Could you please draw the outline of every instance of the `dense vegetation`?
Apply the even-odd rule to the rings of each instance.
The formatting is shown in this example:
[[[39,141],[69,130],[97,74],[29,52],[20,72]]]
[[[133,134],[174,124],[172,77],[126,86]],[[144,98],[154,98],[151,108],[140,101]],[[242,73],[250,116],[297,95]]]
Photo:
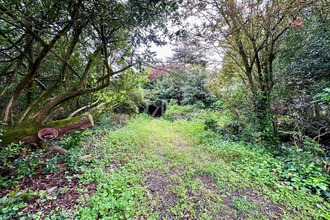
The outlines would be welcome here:
[[[317,1],[277,1],[273,0],[225,1],[157,1],[3,1],[0,5],[0,109],[1,113],[0,142],[0,215],[2,219],[330,219],[330,74],[329,2],[325,0]],[[149,50],[152,43],[163,45],[170,39],[175,47],[173,56],[160,64]],[[69,126],[70,135],[63,133],[43,141],[37,134],[40,129],[53,126],[60,132]],[[171,20],[170,28],[165,24]]]

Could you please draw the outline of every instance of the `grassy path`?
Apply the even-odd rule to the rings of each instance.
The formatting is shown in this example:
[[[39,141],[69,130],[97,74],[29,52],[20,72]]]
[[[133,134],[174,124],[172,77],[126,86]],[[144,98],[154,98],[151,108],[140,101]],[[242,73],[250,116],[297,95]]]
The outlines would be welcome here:
[[[82,184],[97,184],[96,192],[91,196],[87,196],[83,199],[85,206],[75,207],[74,214],[83,219],[205,219],[321,219],[320,215],[325,211],[315,205],[322,200],[318,197],[310,195],[302,191],[295,191],[277,182],[275,172],[269,168],[267,162],[270,158],[256,151],[251,151],[250,147],[243,144],[222,141],[210,142],[200,123],[183,121],[170,122],[162,120],[140,118],[120,129],[105,136],[100,143],[91,148],[98,157],[92,164],[84,168],[80,178]]]

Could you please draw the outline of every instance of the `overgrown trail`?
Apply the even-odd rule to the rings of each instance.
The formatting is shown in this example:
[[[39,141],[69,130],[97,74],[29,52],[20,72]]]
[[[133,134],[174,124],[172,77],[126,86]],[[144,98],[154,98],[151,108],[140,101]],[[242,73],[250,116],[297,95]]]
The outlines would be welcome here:
[[[97,183],[97,189],[94,195],[85,199],[83,207],[77,207],[74,213],[82,219],[93,219],[97,218],[106,219],[226,219],[309,219],[320,215],[319,211],[314,206],[319,199],[309,195],[302,191],[294,191],[273,181],[274,174],[267,166],[266,157],[251,151],[248,146],[242,144],[223,141],[217,142],[206,142],[202,140],[209,140],[208,134],[198,122],[179,121],[173,122],[162,120],[140,118],[133,121],[133,122],[103,138],[102,144],[94,148],[95,153],[100,152],[97,160],[84,170],[81,179],[81,184]]]
[[[189,132],[190,128],[185,123],[167,123],[163,121],[149,122],[155,124],[157,129],[148,129],[149,137],[156,143],[151,145],[154,153],[161,162],[162,166],[148,170],[145,175],[146,180],[143,183],[147,188],[152,196],[151,208],[158,213],[158,218],[174,219],[175,218],[194,219],[198,218],[213,219],[232,219],[252,216],[256,218],[263,216],[276,218],[280,215],[282,208],[265,200],[264,196],[260,195],[252,188],[240,189],[231,187],[230,180],[236,177],[238,181],[240,177],[227,166],[221,155],[218,156],[206,150],[190,137]]]

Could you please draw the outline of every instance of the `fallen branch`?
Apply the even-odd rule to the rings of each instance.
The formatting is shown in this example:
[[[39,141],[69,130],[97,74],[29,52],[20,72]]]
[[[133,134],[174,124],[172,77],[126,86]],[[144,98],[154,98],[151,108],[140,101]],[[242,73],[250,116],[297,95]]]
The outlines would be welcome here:
[[[23,143],[41,146],[43,141],[38,137],[38,133],[41,129],[46,128],[54,128],[58,131],[58,135],[54,140],[61,140],[63,137],[63,135],[74,131],[82,131],[86,129],[94,126],[93,116],[89,114],[84,114],[79,116],[72,118],[65,119],[57,121],[53,121],[46,124],[47,125],[36,124],[29,121],[20,126],[10,130],[4,132],[3,139],[3,144],[8,144],[12,142],[19,143],[17,142],[22,141]]]
[[[62,154],[67,154],[67,150],[64,149],[57,145],[52,145],[48,147],[49,149],[55,152]]]

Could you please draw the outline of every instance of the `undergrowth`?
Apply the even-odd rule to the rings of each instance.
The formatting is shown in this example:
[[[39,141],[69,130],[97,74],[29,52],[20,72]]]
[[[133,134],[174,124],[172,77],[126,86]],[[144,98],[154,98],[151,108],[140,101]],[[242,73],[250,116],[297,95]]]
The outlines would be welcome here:
[[[216,219],[221,212],[224,219],[240,218],[261,219],[275,218],[290,219],[329,219],[330,206],[327,200],[328,184],[328,176],[320,170],[320,166],[313,153],[298,151],[284,146],[286,151],[286,157],[274,156],[267,147],[257,143],[247,143],[219,134],[218,128],[226,124],[227,118],[216,117],[206,110],[200,110],[197,115],[178,120],[167,117],[154,119],[145,114],[136,115],[129,124],[113,130],[113,126],[104,119],[102,123],[91,130],[71,135],[61,142],[61,146],[69,150],[68,155],[45,156],[42,165],[45,174],[59,169],[58,164],[64,162],[69,166],[65,169],[74,171],[79,179],[79,185],[96,185],[95,193],[89,194],[85,189],[76,189],[81,196],[77,205],[70,210],[53,210],[51,214],[53,218],[96,219],[178,219],[182,218],[195,219]],[[17,188],[12,190],[0,200],[2,207],[0,211],[3,218],[35,216],[45,218],[41,213],[20,213],[21,208],[28,206],[30,200],[37,196],[41,196],[40,192],[22,192]],[[34,161],[38,155],[46,155],[39,151],[37,155],[32,154],[24,159],[19,157],[13,164],[19,168],[24,166],[34,168]],[[13,171],[17,183],[22,175],[33,177],[33,170],[24,169]],[[94,154],[94,159],[88,163],[79,159],[81,155]],[[315,146],[309,145],[315,152]],[[192,114],[185,110],[186,114]],[[214,119],[216,123],[210,123]]]

